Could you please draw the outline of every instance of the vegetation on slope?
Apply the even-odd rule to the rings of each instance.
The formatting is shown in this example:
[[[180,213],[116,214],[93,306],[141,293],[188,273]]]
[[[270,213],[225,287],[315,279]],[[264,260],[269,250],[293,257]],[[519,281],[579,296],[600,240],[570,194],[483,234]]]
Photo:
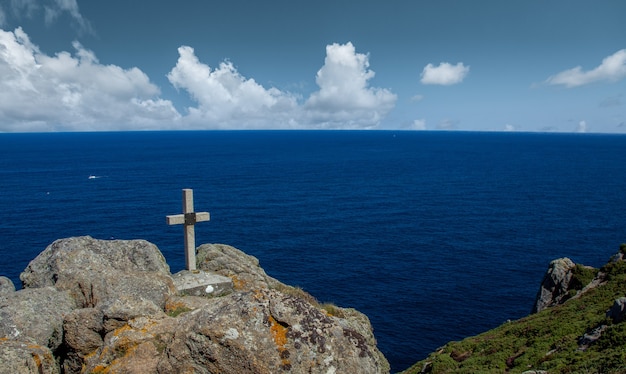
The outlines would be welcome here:
[[[576,268],[573,275],[577,279],[576,288],[581,289],[591,281],[591,275],[597,275],[602,284],[577,295],[572,291],[572,297],[563,304],[550,308],[516,321],[506,323],[485,333],[456,342],[451,342],[405,371],[404,374],[427,373],[501,373],[546,372],[550,374],[557,373],[626,373],[626,322],[615,323],[607,316],[607,312],[618,298],[626,296],[626,262],[618,261],[609,263],[599,270],[581,266]],[[596,334],[602,329],[600,337],[591,343],[583,337]],[[626,253],[626,244],[620,247],[621,253]]]

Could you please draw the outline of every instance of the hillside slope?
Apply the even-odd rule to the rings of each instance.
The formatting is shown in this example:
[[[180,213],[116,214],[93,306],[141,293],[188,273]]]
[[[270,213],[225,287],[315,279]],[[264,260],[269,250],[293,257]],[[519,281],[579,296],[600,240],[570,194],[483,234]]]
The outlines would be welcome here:
[[[626,244],[621,244],[620,252],[599,270],[578,265],[573,271],[568,294],[559,304],[518,320],[506,323],[485,333],[456,342],[450,342],[404,372],[404,374],[429,373],[572,373],[626,373],[626,322],[623,322],[626,297]]]

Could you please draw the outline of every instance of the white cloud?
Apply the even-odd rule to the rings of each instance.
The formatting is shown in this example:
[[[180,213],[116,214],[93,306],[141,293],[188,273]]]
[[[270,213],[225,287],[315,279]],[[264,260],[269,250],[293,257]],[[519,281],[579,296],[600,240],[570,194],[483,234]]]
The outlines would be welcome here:
[[[469,72],[470,68],[469,66],[465,66],[460,62],[455,65],[445,62],[441,62],[438,67],[430,63],[426,66],[424,68],[421,74],[421,84],[452,85],[462,82]]]
[[[0,126],[0,132],[27,131],[91,131],[153,129],[281,128],[374,128],[394,105],[396,96],[387,90],[369,87],[368,82],[375,74],[368,69],[368,56],[356,53],[352,44],[328,46],[326,61],[317,74],[319,89],[306,100],[297,95],[274,88],[265,88],[253,79],[242,76],[232,62],[224,61],[215,70],[199,61],[191,47],[179,47],[179,60],[166,77],[177,89],[186,91],[196,103],[181,115],[170,101],[160,97],[161,92],[139,68],[124,68],[100,63],[95,53],[74,41],[74,52],[60,52],[52,56],[41,52],[22,29],[18,28],[13,32],[0,29]]]
[[[545,82],[552,85],[563,85],[569,88],[588,84],[601,81],[616,82],[626,77],[626,49],[622,49],[603,59],[601,64],[592,70],[584,71],[581,66],[566,70],[550,77]]]
[[[418,94],[411,97],[411,101],[416,102],[420,101],[424,99],[424,96],[419,94]]]
[[[505,124],[504,129],[504,131],[509,132],[516,131],[516,127],[514,125],[510,124]]]
[[[32,18],[39,8],[37,0],[11,0],[11,9],[14,15],[16,15],[19,19],[23,16],[27,18]]]
[[[44,19],[46,24],[48,25],[54,22],[64,12],[68,13],[73,20],[77,23],[81,32],[93,33],[93,30],[89,21],[84,18],[81,14],[76,0],[53,0],[50,5],[44,6]]]
[[[416,130],[426,130],[426,121],[423,119],[417,119],[413,121],[411,129]]]
[[[171,123],[180,117],[171,102],[158,98],[160,91],[139,68],[124,69],[118,66],[100,64],[93,52],[86,49],[78,42],[74,43],[75,53],[61,52],[53,56],[44,55],[29,39],[27,34],[20,27],[13,32],[0,30],[0,125],[0,131],[10,131],[101,130],[159,128],[165,118]]]
[[[368,80],[374,76],[374,72],[368,70],[369,63],[366,55],[356,53],[354,47],[350,42],[344,45],[334,44],[326,47],[327,55],[323,66],[318,72],[316,78],[319,90],[313,93],[303,104],[299,104],[297,95],[274,88],[266,89],[254,80],[242,76],[231,62],[222,62],[216,70],[199,61],[191,47],[180,47],[178,62],[168,75],[168,79],[176,88],[186,90],[199,106],[189,108],[185,120],[188,125],[194,127],[201,126],[215,128],[303,128],[374,128],[395,104],[396,96],[388,90],[368,87]]]
[[[328,127],[333,128],[338,126],[352,128],[371,128],[377,126],[381,119],[394,107],[397,96],[387,89],[369,87],[368,81],[374,77],[375,73],[369,69],[369,56],[355,52],[355,47],[349,42],[345,44],[334,44],[326,46],[326,55],[325,62],[321,69],[317,72],[316,81],[320,89],[309,97],[304,106],[306,112],[307,122],[315,127]]]
[[[580,133],[586,133],[587,131],[587,125],[585,120],[579,122],[575,130],[575,132]]]
[[[198,103],[197,107],[188,108],[189,114],[185,120],[193,127],[227,128],[235,126],[247,128],[255,128],[272,127],[279,123],[291,123],[297,104],[295,96],[274,88],[266,89],[259,84],[253,79],[247,79],[240,74],[231,62],[227,61],[221,63],[217,69],[212,69],[207,65],[200,62],[191,47],[183,46],[178,49],[179,57],[175,67],[167,74],[169,80],[176,88],[186,90],[194,100]]]
[[[0,27],[3,27],[6,23],[6,14],[2,6],[0,6]]]

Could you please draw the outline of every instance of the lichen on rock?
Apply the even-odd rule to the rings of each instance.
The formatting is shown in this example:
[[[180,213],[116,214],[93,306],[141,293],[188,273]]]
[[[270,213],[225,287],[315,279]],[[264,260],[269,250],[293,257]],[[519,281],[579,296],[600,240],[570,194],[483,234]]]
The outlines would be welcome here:
[[[16,373],[84,373],[113,372],[136,373],[267,373],[288,372],[326,373],[330,372],[389,373],[389,363],[377,348],[372,328],[366,316],[352,309],[337,308],[340,312],[333,316],[322,310],[313,297],[304,292],[292,292],[292,288],[267,275],[256,259],[233,247],[222,245],[204,245],[199,248],[199,269],[230,277],[235,285],[233,293],[212,297],[184,296],[177,294],[169,268],[157,246],[142,240],[99,240],[87,237],[56,240],[30,263],[20,277],[25,288],[17,291],[4,281],[0,295],[0,366]]]

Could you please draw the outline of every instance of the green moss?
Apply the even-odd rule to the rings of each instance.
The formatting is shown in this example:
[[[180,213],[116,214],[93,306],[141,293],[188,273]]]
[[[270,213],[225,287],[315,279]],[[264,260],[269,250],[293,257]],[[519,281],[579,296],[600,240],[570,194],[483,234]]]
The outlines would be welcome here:
[[[428,373],[520,373],[530,370],[545,370],[551,374],[566,373],[626,373],[626,322],[613,325],[606,317],[606,312],[612,305],[615,299],[626,294],[626,261],[606,264],[601,270],[605,275],[606,283],[560,305],[512,322],[507,323],[485,333],[456,342],[451,342],[404,372],[406,374],[420,373],[426,367]],[[588,284],[597,274],[598,270],[578,265],[574,270],[572,290],[579,290]],[[601,338],[584,351],[579,349],[579,339],[592,329],[603,324],[609,325]],[[619,249],[624,251],[625,244]]]
[[[166,314],[171,317],[176,317],[183,313],[190,311],[192,310],[188,307],[180,306],[176,308],[172,310],[171,310]]]
[[[572,277],[569,286],[570,290],[582,290],[586,286],[594,279],[598,272],[598,269],[581,265],[577,263],[572,272]]]

